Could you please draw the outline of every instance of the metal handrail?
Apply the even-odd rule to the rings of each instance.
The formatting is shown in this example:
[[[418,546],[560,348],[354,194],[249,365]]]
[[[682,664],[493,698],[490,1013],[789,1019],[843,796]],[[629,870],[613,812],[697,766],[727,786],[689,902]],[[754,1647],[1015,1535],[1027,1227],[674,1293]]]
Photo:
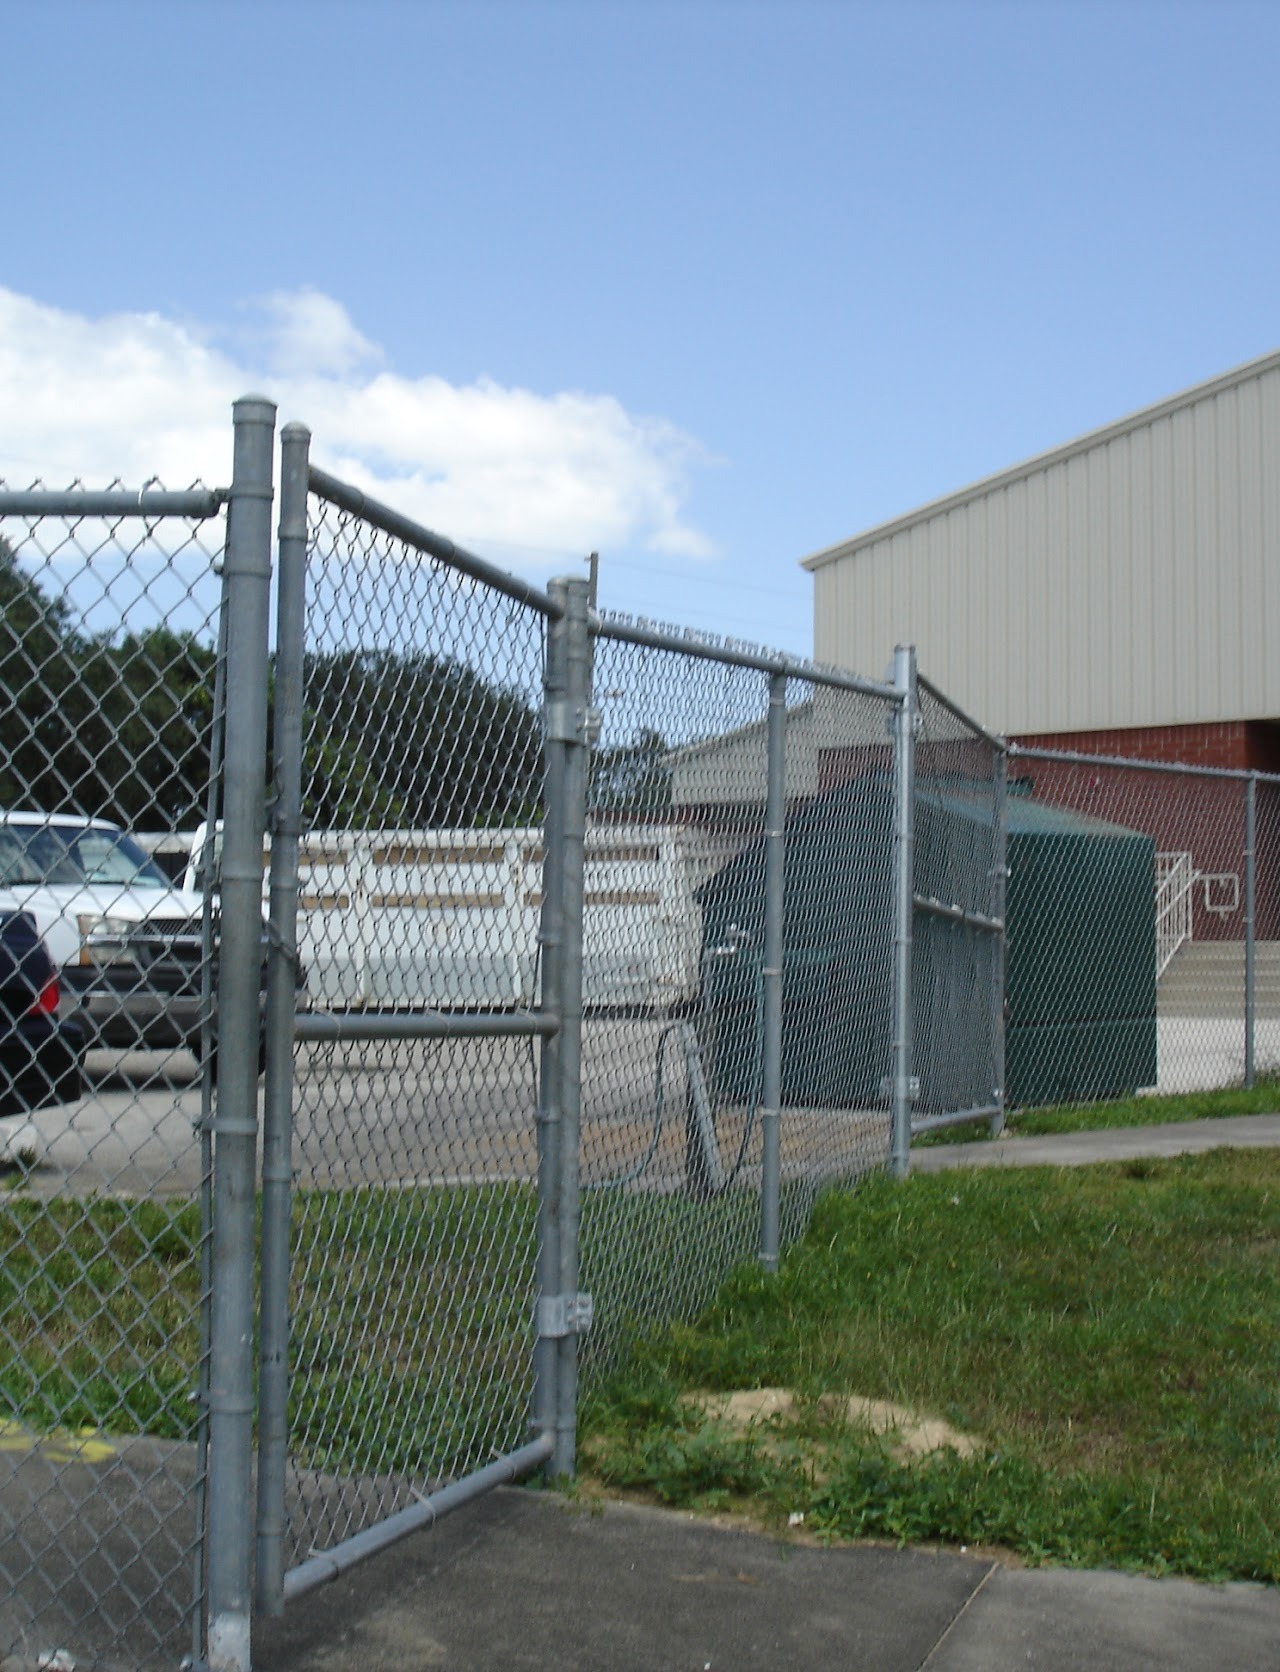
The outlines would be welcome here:
[[[1190,851],[1169,852],[1155,855],[1157,881],[1155,911],[1156,943],[1156,979],[1160,978],[1180,947],[1193,937],[1192,895],[1198,878]]]

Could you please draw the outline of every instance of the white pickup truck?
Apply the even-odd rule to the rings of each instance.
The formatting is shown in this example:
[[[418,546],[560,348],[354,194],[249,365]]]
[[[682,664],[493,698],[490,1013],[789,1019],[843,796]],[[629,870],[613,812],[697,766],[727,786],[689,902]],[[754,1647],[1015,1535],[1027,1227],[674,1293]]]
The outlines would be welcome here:
[[[170,881],[127,834],[109,821],[76,815],[13,811],[0,813],[0,908],[29,912],[61,978],[64,994],[94,1045],[149,1048],[199,1044],[202,1002],[202,896]]]

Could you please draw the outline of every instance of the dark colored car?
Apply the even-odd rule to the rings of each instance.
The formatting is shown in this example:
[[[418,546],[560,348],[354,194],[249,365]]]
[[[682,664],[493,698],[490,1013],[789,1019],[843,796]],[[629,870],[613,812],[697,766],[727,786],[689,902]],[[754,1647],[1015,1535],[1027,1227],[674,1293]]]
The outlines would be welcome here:
[[[78,1025],[60,1015],[62,997],[58,974],[40,938],[34,918],[24,911],[0,911],[0,1117],[29,1112],[76,1100],[82,1093],[82,1064],[87,1040]]]

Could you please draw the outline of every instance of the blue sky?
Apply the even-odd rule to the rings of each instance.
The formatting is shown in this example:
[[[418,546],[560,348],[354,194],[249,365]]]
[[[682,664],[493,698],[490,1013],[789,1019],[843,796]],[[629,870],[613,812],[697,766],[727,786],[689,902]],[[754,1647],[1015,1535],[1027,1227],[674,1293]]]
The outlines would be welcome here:
[[[761,0],[473,0],[188,0],[3,0],[10,212],[0,296],[0,471],[11,480],[228,474],[227,402],[252,386],[313,427],[316,458],[461,541],[542,579],[601,549],[601,604],[807,653],[813,628],[805,554],[1277,347],[1280,7],[1246,3],[832,3]]]

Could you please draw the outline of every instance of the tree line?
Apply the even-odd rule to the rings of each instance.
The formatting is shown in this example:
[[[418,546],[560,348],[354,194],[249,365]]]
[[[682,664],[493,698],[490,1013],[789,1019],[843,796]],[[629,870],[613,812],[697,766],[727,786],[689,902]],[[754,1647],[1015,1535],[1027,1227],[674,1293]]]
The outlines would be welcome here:
[[[4,707],[3,737],[0,741],[0,806],[103,816],[140,827],[178,828],[203,816],[213,705],[214,652],[191,635],[160,626],[114,636],[88,633],[77,627],[65,598],[48,596],[19,564],[11,546],[0,537],[0,699]]]
[[[105,817],[139,830],[187,830],[205,816],[213,735],[216,653],[193,633],[164,626],[91,634],[78,625],[65,598],[47,595],[0,536],[0,701],[5,709],[0,749],[0,806]],[[541,714],[526,694],[484,677],[457,658],[431,653],[373,649],[309,654],[304,668],[304,823],[313,828],[505,825],[538,821],[543,767]],[[670,800],[662,740],[646,731],[633,742],[598,751],[592,760],[592,805],[615,813],[659,811]]]

